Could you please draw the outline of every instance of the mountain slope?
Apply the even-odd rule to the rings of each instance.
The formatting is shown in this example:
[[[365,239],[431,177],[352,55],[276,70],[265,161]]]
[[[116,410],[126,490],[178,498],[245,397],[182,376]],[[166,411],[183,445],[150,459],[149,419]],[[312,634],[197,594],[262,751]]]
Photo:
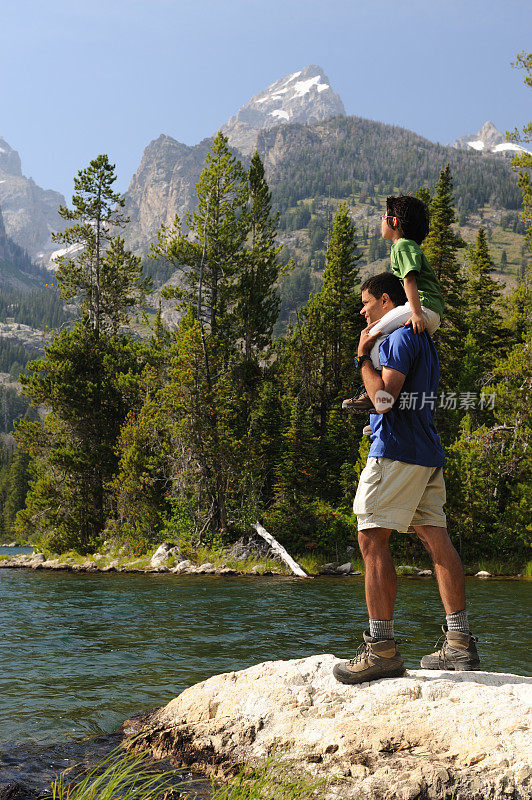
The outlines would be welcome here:
[[[27,253],[7,236],[1,210],[0,211],[0,287],[15,289],[22,292],[27,292],[43,287],[45,275],[39,268],[35,267]]]
[[[171,225],[176,214],[183,220],[187,212],[194,208],[195,186],[204,164],[207,153],[212,143],[212,139],[206,139],[197,145],[192,147],[180,143],[168,136],[162,135],[146,147],[139,167],[132,179],[125,196],[124,214],[131,220],[125,232],[129,246],[140,252],[146,252],[154,239],[161,224]]]
[[[508,161],[495,156],[479,158],[478,154],[435,144],[408,130],[360,118],[338,117],[311,124],[286,124],[258,132],[257,148],[262,158],[276,207],[283,212],[303,200],[322,196],[344,200],[356,195],[364,201],[393,192],[415,192],[421,185],[434,186],[441,167],[449,160],[455,183],[455,196],[459,210],[465,215],[488,203],[498,208],[515,210],[520,207],[521,197]],[[162,135],[146,148],[141,164],[126,194],[126,212],[132,221],[126,233],[129,244],[144,253],[156,236],[161,223],[170,224],[176,213],[183,219],[185,212],[195,207],[195,188],[212,140],[207,139],[194,147],[188,147]]]
[[[64,224],[57,212],[59,205],[65,203],[65,199],[60,193],[50,190],[43,190],[30,178],[23,176],[19,154],[4,140],[0,137],[0,207],[3,211],[6,230],[9,237],[26,251],[34,258],[45,256],[55,248],[50,238],[51,231],[63,229]]]

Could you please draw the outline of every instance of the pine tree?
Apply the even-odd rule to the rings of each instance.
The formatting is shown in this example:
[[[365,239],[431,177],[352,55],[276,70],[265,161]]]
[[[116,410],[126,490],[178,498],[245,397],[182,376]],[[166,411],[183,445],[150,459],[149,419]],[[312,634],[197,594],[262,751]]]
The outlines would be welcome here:
[[[341,204],[335,217],[326,256],[323,284],[320,291],[313,295],[299,316],[299,323],[279,346],[279,364],[285,387],[285,392],[292,405],[296,402],[310,413],[317,442],[319,480],[316,485],[321,496],[337,498],[342,492],[340,480],[340,466],[354,453],[357,426],[344,419],[338,426],[337,411],[341,399],[353,393],[359,379],[356,375],[355,359],[359,333],[362,327],[358,270],[359,256],[356,241],[356,231],[345,204]],[[315,466],[309,465],[309,474]]]
[[[500,266],[501,272],[506,273],[508,268],[508,261],[507,254],[506,250],[503,250],[501,254],[501,264]]]
[[[512,165],[518,176],[518,184],[522,191],[523,209],[521,218],[526,227],[525,239],[529,249],[532,250],[532,180],[531,176],[532,162],[532,156],[527,147],[532,143],[532,122],[528,122],[521,131],[516,130],[507,136],[512,140],[521,143],[526,148],[512,159]],[[518,54],[516,60],[511,66],[525,70],[524,83],[532,89],[532,53],[523,52]]]
[[[63,331],[46,347],[44,358],[29,364],[29,375],[22,378],[24,391],[34,407],[45,406],[50,410],[43,423],[25,418],[16,427],[16,438],[20,448],[32,457],[32,480],[26,500],[26,507],[17,516],[16,527],[20,534],[38,541],[43,547],[56,552],[71,549],[85,552],[98,545],[112,502],[112,495],[109,484],[117,468],[118,459],[115,450],[120,429],[129,411],[139,403],[140,386],[137,378],[143,367],[143,347],[125,336],[109,337],[79,321],[71,331]]]
[[[98,336],[103,325],[116,333],[119,325],[126,321],[128,308],[141,301],[149,287],[149,282],[141,277],[142,272],[141,259],[133,255],[124,248],[124,239],[113,234],[115,228],[123,226],[126,221],[118,211],[124,204],[124,199],[112,189],[116,177],[114,165],[110,164],[107,155],[101,155],[89,163],[89,167],[80,171],[74,181],[75,193],[72,198],[73,209],[60,206],[59,213],[66,221],[75,223],[62,232],[53,234],[54,240],[65,245],[69,253],[59,257],[56,278],[60,286],[61,296],[68,301],[77,300],[81,305],[82,311]]]
[[[423,244],[424,251],[442,287],[446,303],[452,314],[463,306],[463,293],[464,281],[460,273],[460,267],[456,254],[459,249],[464,246],[463,241],[457,236],[452,227],[457,221],[453,198],[453,186],[449,163],[440,172],[440,176],[435,188],[434,196],[430,204],[430,227],[429,232]]]
[[[3,519],[4,531],[7,533],[11,532],[14,520],[18,511],[24,507],[26,497],[28,489],[30,456],[20,448],[16,448],[9,469],[7,481],[7,493],[3,511]]]
[[[349,216],[346,204],[341,203],[334,218],[332,232],[327,249],[322,290],[319,295],[323,321],[330,350],[331,383],[333,392],[337,395],[351,379],[356,352],[357,336],[362,326],[359,313],[361,305],[358,270],[359,254],[356,239],[356,228]]]
[[[475,350],[478,354],[475,360],[474,372],[478,381],[486,370],[493,366],[495,359],[499,357],[503,346],[502,323],[500,308],[502,294],[500,285],[492,278],[494,268],[487,242],[484,228],[480,228],[477,235],[475,246],[468,249],[466,276],[464,319]]]
[[[140,261],[125,249],[123,239],[112,234],[123,222],[117,209],[123,205],[123,199],[111,189],[116,177],[107,156],[101,155],[76,177],[72,210],[61,208],[62,217],[75,223],[55,238],[73,249],[70,256],[63,256],[56,276],[63,298],[79,302],[83,317],[69,330],[64,330],[46,346],[44,357],[28,366],[29,374],[22,379],[25,393],[35,407],[44,406],[50,410],[43,424],[25,418],[16,429],[20,448],[32,457],[35,473],[27,498],[27,505],[17,516],[16,526],[22,535],[35,537],[43,546],[56,551],[72,548],[84,551],[97,545],[113,502],[109,483],[117,467],[116,443],[120,428],[130,409],[138,403],[140,388],[138,378],[145,357],[143,346],[124,335],[117,335],[120,324],[128,320],[128,309],[143,297],[147,284],[141,278]]]
[[[430,226],[429,233],[423,244],[424,251],[441,285],[445,303],[445,309],[441,327],[437,335],[438,346],[440,357],[440,386],[442,390],[457,391],[457,377],[461,374],[461,366],[464,353],[464,342],[467,330],[464,318],[464,295],[465,283],[457,256],[457,251],[464,246],[463,241],[454,233],[453,226],[456,222],[456,216],[453,204],[453,187],[449,163],[441,171],[430,206]]]
[[[248,173],[249,189],[246,224],[248,228],[248,239],[242,254],[242,263],[237,278],[235,290],[236,302],[235,312],[237,320],[237,336],[243,339],[246,360],[250,361],[254,355],[259,356],[271,343],[273,327],[278,315],[280,302],[276,286],[279,273],[278,257],[282,247],[275,244],[278,226],[278,214],[272,214],[271,195],[265,178],[263,165],[257,152],[252,157]]]
[[[171,383],[174,391],[179,391],[179,383],[189,374],[194,377],[195,393],[188,394],[187,405],[180,404],[175,421],[179,428],[179,446],[189,447],[192,462],[202,472],[201,489],[196,518],[203,516],[206,531],[226,535],[229,527],[228,508],[240,505],[236,518],[244,513],[244,485],[253,472],[247,459],[251,450],[249,426],[252,415],[252,400],[261,378],[262,363],[269,345],[278,308],[275,284],[278,273],[277,256],[280,250],[275,244],[277,220],[271,211],[271,199],[259,157],[254,155],[248,174],[231,153],[226,136],[219,132],[214,141],[197,185],[198,209],[186,219],[190,235],[184,235],[178,219],[171,230],[163,229],[153,250],[155,256],[167,258],[183,275],[183,288],[177,292],[180,309],[188,321],[179,336],[191,337],[192,357],[184,372],[174,373]],[[236,464],[240,464],[241,478],[237,478]],[[190,424],[183,424],[183,414]]]

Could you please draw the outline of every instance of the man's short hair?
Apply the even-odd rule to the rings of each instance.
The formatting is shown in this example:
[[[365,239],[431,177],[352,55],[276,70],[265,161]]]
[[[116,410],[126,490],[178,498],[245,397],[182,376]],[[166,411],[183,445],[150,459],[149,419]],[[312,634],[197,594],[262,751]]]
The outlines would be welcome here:
[[[388,197],[386,201],[387,215],[397,217],[400,226],[405,238],[413,240],[420,245],[427,235],[429,231],[429,213],[425,204],[417,197],[401,195],[396,197],[392,196]]]
[[[400,280],[394,275],[390,273],[384,272],[371,277],[364,282],[360,291],[367,291],[374,297],[378,299],[386,292],[395,306],[404,305],[407,301],[403,286]]]

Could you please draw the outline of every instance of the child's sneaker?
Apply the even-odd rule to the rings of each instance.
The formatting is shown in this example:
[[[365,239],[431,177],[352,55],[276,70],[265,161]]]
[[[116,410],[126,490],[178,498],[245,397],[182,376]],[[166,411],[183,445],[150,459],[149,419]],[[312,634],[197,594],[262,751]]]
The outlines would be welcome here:
[[[354,413],[365,413],[369,412],[376,413],[373,403],[367,392],[363,391],[360,395],[347,399],[342,402],[342,409]]]

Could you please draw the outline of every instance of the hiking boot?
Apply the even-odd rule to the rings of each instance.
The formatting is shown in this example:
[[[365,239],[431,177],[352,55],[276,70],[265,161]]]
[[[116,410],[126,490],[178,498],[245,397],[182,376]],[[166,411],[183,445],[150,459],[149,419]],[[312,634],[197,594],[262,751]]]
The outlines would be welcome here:
[[[368,394],[364,391],[358,396],[346,399],[342,403],[342,409],[354,413],[365,413],[369,412],[376,413],[373,403]]]
[[[444,635],[437,641],[436,648],[443,637],[443,644],[441,649],[429,655],[424,656],[421,661],[421,667],[425,669],[466,671],[477,670],[480,666],[480,661],[476,646],[477,638],[468,633],[449,631],[445,624],[442,628]]]
[[[345,662],[338,662],[333,669],[333,675],[340,682],[347,684],[357,684],[387,677],[398,677],[404,675],[405,671],[404,663],[397,647],[397,639],[379,640],[371,637],[366,630],[363,635],[364,642],[359,648],[355,657]]]

